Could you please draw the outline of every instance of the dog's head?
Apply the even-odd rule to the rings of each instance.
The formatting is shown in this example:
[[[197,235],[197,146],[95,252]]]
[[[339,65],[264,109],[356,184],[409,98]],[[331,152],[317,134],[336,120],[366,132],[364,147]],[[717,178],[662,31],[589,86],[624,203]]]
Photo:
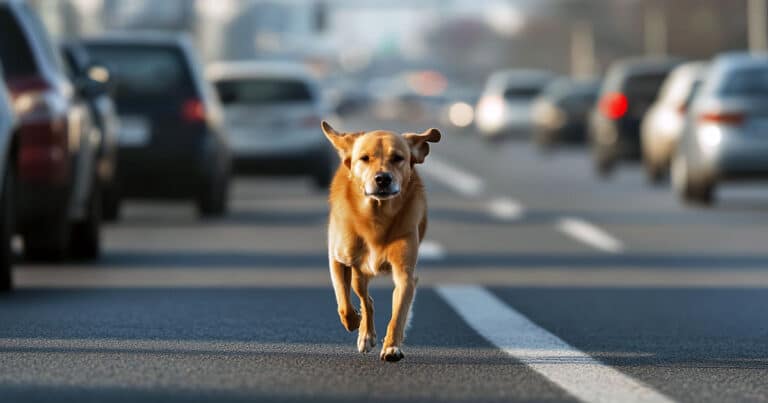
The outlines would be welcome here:
[[[415,164],[423,163],[430,150],[428,142],[436,143],[440,141],[442,135],[438,130],[433,128],[421,133],[409,133],[399,134],[387,131],[378,131],[351,133],[341,133],[332,128],[327,122],[323,121],[321,126],[324,133],[340,155],[343,163],[349,170],[350,177],[366,196],[378,200],[386,200],[398,196],[403,188],[409,181]]]

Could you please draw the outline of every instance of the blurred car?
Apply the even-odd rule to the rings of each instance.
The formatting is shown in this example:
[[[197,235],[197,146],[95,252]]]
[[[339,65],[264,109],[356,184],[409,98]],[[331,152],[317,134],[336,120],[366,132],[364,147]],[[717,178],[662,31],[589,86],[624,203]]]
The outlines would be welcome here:
[[[79,42],[69,41],[62,44],[62,54],[66,69],[70,77],[80,88],[99,134],[99,141],[96,172],[101,191],[101,210],[103,219],[112,220],[117,219],[119,202],[116,183],[115,173],[117,161],[117,140],[119,124],[117,112],[113,101],[109,93],[109,71],[103,66],[93,63],[87,51]]]
[[[13,289],[12,271],[13,254],[11,244],[14,229],[13,226],[15,211],[13,200],[14,191],[16,154],[14,148],[18,127],[12,104],[4,83],[0,82],[0,187],[0,288],[0,292],[6,292]],[[2,77],[2,68],[0,68],[0,77]]]
[[[37,16],[25,2],[12,0],[0,0],[0,61],[4,69],[4,77],[14,104],[14,109],[20,122],[19,131],[16,192],[16,228],[22,235],[26,257],[33,259],[58,259],[68,256],[79,258],[96,258],[100,252],[100,191],[96,173],[98,145],[98,134],[93,126],[87,104],[82,98],[82,88],[74,85],[66,76],[60,56]]]
[[[672,156],[681,133],[684,127],[685,119],[692,90],[699,83],[706,66],[704,62],[691,62],[680,65],[673,70],[663,84],[658,98],[648,111],[641,125],[641,140],[643,160],[646,174],[649,180],[654,183],[661,181],[667,175]]]
[[[117,178],[118,194],[115,209],[119,211],[120,199],[127,198],[170,199],[194,199],[201,216],[220,216],[226,213],[229,201],[230,157],[220,106],[213,90],[205,79],[193,47],[186,37],[168,34],[131,32],[84,40],[84,45],[95,62],[105,65],[115,78],[113,94],[120,120]]]
[[[517,136],[527,136],[533,128],[531,109],[533,101],[555,77],[552,73],[538,70],[507,70],[494,73],[489,78],[485,88],[476,106],[475,121],[480,134],[489,139],[512,135]]]
[[[534,141],[544,149],[560,143],[581,144],[585,142],[587,137],[587,125],[589,114],[597,99],[600,84],[598,80],[589,80],[575,81],[564,77],[555,81],[546,87],[540,96],[535,99],[532,109],[534,128]]]
[[[597,105],[593,110],[590,117],[590,140],[592,144],[596,171],[600,176],[608,176],[612,171],[619,160],[639,160],[641,154],[640,139],[640,127],[641,121],[648,109],[655,100],[661,86],[668,75],[680,62],[675,59],[662,58],[658,59],[643,59],[624,60],[615,63],[610,67],[602,86]]]
[[[326,112],[317,83],[302,65],[285,62],[238,62],[213,65],[209,70],[208,76],[216,88],[225,111],[225,118],[230,134],[235,168],[238,173],[263,174],[287,174],[311,176],[317,186],[324,189],[329,185],[336,167],[336,157],[322,135],[317,135],[321,118]]]
[[[696,203],[709,204],[713,202],[717,184],[723,181],[761,179],[768,179],[768,55],[726,54],[716,58],[704,77],[700,88],[696,91],[679,145],[672,164],[672,180],[676,190],[683,200]]]

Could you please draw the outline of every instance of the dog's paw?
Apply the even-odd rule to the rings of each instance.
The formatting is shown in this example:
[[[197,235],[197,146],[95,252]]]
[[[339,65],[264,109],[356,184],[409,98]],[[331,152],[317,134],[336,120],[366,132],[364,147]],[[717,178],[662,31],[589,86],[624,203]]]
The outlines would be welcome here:
[[[358,311],[353,309],[353,310],[346,312],[339,311],[339,313],[342,324],[348,332],[352,332],[358,329],[360,325],[361,320],[361,316]]]
[[[367,353],[371,351],[376,345],[376,337],[375,333],[366,333],[361,331],[358,336],[357,344],[357,348],[360,353]]]
[[[397,347],[387,347],[381,350],[380,358],[382,361],[393,362],[397,362],[404,358],[404,355],[401,350]]]

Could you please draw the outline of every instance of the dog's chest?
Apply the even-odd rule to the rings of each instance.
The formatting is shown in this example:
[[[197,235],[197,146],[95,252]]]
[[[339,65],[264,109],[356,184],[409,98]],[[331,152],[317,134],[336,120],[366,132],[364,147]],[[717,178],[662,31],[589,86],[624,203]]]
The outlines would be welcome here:
[[[387,273],[391,271],[391,266],[388,261],[386,251],[382,249],[371,248],[361,242],[353,247],[338,248],[334,254],[335,260],[345,265],[357,267],[375,276],[376,275]]]

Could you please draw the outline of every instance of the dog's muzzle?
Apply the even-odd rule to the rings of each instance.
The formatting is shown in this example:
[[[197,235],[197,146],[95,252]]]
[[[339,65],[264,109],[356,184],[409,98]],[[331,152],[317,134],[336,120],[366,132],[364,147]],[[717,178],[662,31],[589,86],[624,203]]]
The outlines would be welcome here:
[[[365,191],[366,196],[382,200],[388,199],[397,196],[400,192],[400,188],[398,184],[394,182],[393,176],[390,173],[382,172],[375,175],[374,179],[375,185],[371,190],[367,185]]]

